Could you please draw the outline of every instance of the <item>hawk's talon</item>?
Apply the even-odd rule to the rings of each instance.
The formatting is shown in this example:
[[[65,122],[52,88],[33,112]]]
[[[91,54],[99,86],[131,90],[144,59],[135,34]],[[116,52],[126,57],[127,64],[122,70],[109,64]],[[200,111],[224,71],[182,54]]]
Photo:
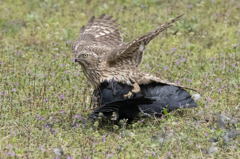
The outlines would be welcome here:
[[[132,94],[133,93],[129,91],[129,93],[124,95],[124,99],[131,98]]]

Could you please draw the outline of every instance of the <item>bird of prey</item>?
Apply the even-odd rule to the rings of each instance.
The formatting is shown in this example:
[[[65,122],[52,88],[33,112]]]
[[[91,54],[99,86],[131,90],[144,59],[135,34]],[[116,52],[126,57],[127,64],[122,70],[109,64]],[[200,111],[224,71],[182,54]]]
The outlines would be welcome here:
[[[79,33],[78,40],[73,40],[71,44],[72,52],[75,58],[75,62],[78,62],[82,67],[83,72],[87,78],[95,88],[99,87],[102,82],[106,80],[110,81],[113,77],[115,81],[130,85],[134,82],[133,92],[137,92],[140,91],[139,84],[148,84],[152,82],[156,82],[168,84],[185,88],[184,86],[181,86],[148,74],[140,71],[136,68],[142,63],[143,54],[147,44],[148,44],[163,31],[172,26],[172,22],[173,23],[180,19],[181,15],[149,32],[144,35],[137,38],[130,42],[124,42],[121,36],[118,28],[120,24],[116,24],[116,20],[111,20],[113,16],[107,16],[103,13],[100,17],[95,20],[94,16],[90,19],[86,26],[82,26]]]
[[[123,42],[123,41],[118,28],[120,24],[115,24],[117,20],[111,20],[113,16],[107,16],[104,14],[95,20],[95,16],[91,18],[86,26],[82,26],[77,40],[73,40],[71,46],[75,61],[81,65],[84,73],[87,78],[95,88],[94,93],[95,98],[94,103],[99,107],[93,111],[89,118],[96,118],[101,111],[104,115],[114,112],[121,118],[127,118],[134,119],[140,111],[141,113],[148,115],[157,115],[161,116],[163,110],[166,109],[169,111],[182,107],[193,107],[197,106],[189,93],[183,89],[184,87],[159,78],[140,71],[136,68],[142,63],[143,54],[147,44],[162,32],[168,28],[182,16],[181,15],[138,38],[130,42]]]

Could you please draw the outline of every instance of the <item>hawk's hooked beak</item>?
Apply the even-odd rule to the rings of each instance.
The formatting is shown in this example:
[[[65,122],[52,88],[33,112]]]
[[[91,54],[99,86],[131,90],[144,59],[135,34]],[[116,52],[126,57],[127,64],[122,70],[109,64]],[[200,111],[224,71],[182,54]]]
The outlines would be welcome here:
[[[83,60],[76,58],[74,62],[81,64],[83,64]]]

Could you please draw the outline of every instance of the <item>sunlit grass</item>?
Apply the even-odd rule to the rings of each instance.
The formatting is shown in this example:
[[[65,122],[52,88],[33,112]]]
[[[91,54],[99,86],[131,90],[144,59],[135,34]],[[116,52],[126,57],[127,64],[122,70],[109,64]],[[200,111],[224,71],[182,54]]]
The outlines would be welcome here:
[[[237,133],[240,129],[239,95],[240,25],[240,2],[234,1],[211,0],[207,1],[166,1],[146,0],[96,1],[91,0],[81,1],[59,1],[53,0],[29,1],[14,0],[0,2],[0,110],[1,114],[0,143],[0,158],[52,158],[56,157],[52,148],[62,148],[64,153],[63,158],[208,158],[212,157],[219,158],[240,158],[239,143],[239,136],[226,145],[223,138],[229,128]],[[94,15],[98,16],[104,13],[119,18],[120,30],[125,41],[129,41],[134,39],[179,15],[185,13],[181,20],[153,41],[147,48],[140,70],[198,90],[190,94],[200,93],[201,97],[198,108],[173,112],[160,119],[145,119],[137,120],[124,128],[123,124],[114,125],[109,122],[104,124],[101,120],[94,123],[86,122],[86,118],[92,110],[89,106],[93,89],[81,71],[81,67],[74,62],[70,47],[72,39],[77,39],[80,27],[85,24]],[[219,118],[213,113],[220,113],[237,120],[236,123],[227,122],[226,129],[221,129],[215,121]],[[206,154],[205,150],[207,150],[214,145],[208,140],[215,137],[220,137],[214,146],[218,148],[217,152]],[[197,124],[193,117],[199,121],[199,127],[195,128]]]

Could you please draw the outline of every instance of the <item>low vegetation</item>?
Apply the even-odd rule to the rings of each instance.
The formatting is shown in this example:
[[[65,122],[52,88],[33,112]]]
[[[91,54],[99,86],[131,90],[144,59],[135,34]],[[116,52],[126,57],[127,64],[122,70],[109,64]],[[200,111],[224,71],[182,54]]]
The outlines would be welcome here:
[[[240,44],[240,2],[236,0],[208,0],[176,1],[154,0],[121,0],[117,1],[105,0],[96,1],[92,0],[34,0],[30,1],[18,0],[2,0],[0,4],[0,110],[1,119],[0,124],[0,158],[84,158],[88,159],[97,158],[224,158],[240,158],[239,142],[240,121],[239,92],[240,82],[239,78]],[[87,122],[87,116],[91,113],[90,100],[93,89],[82,72],[80,66],[74,62],[70,47],[72,39],[77,39],[80,27],[85,24],[94,15],[98,16],[105,13],[119,19],[121,33],[125,41],[129,41],[155,28],[180,14],[185,13],[183,17],[170,28],[153,41],[147,48],[142,64],[139,69],[162,78],[196,89],[198,92],[190,91],[191,95],[200,94],[201,98],[197,101],[199,105],[196,109],[182,109],[166,114],[162,118],[142,119],[135,120],[132,125],[125,125],[126,121],[115,122],[99,120],[92,122]]]

